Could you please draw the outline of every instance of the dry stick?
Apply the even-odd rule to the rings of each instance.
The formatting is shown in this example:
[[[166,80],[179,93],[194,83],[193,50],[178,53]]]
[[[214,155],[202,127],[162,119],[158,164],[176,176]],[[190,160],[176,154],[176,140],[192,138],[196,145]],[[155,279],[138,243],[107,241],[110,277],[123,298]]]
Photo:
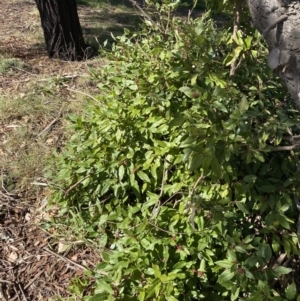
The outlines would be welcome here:
[[[72,190],[86,179],[93,173],[91,171],[89,174],[82,179],[81,179],[71,186],[65,191],[65,194],[67,194]]]
[[[0,299],[3,299],[4,301],[8,301],[8,299],[6,297],[1,284],[0,285]]]
[[[76,90],[69,88],[67,88],[67,90],[77,93],[84,95],[96,101],[97,102],[99,102],[99,100],[98,100],[94,97],[84,92]]]
[[[25,73],[35,76],[38,76],[38,74],[35,74],[27,71],[19,68],[17,67],[11,67],[14,69],[18,70],[22,72],[26,72]]]
[[[52,251],[46,247],[42,248],[47,252],[50,253],[50,254],[55,256],[73,265],[84,271],[88,269],[87,268],[75,262],[70,259],[67,258]]]
[[[272,148],[271,151],[289,151],[294,149],[298,149],[300,148],[300,144],[294,144],[296,145],[286,146],[281,146]]]
[[[32,285],[32,283],[45,271],[40,271],[40,272],[36,274],[34,278],[24,287],[25,290]]]
[[[88,269],[87,268],[67,258],[54,252],[49,249],[45,247],[46,248],[42,248],[47,252],[50,253],[50,254],[60,258],[61,259],[79,268],[84,271]],[[101,271],[97,271],[97,272],[102,274],[103,275],[107,276],[108,274],[107,272]]]
[[[20,284],[18,282],[18,286],[25,300],[26,301],[27,301],[27,299],[22,288]]]
[[[0,284],[2,282],[10,284],[13,284],[13,282],[6,280],[0,279]]]
[[[37,136],[38,137],[39,137],[49,130],[53,124],[54,125],[61,117],[62,110],[60,110],[58,115],[60,116],[56,118],[41,131]]]
[[[7,199],[12,200],[16,200],[16,199],[10,196],[5,194],[1,191],[0,190],[0,195]]]
[[[11,301],[17,298],[18,298],[19,301],[21,301],[21,300],[17,291],[14,285],[14,290],[16,294],[15,296]]]

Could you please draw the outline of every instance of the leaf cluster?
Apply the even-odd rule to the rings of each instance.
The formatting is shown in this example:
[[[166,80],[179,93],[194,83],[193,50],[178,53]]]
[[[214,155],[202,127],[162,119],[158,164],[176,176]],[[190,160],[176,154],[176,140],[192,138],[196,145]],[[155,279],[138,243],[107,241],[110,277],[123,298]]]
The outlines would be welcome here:
[[[275,264],[277,258],[285,252],[287,257],[299,255],[294,223],[296,210],[292,200],[293,194],[297,193],[299,177],[296,170],[297,152],[281,152],[276,149],[290,142],[284,138],[292,131],[296,131],[299,118],[278,82],[267,69],[265,62],[266,50],[257,36],[241,35],[239,56],[243,59],[235,81],[229,79],[228,65],[234,51],[229,33],[215,28],[213,21],[207,14],[198,19],[188,21],[168,16],[156,22],[146,21],[139,33],[128,32],[117,38],[111,53],[104,53],[110,61],[102,70],[91,70],[99,88],[98,101],[89,102],[84,115],[71,117],[73,134],[64,152],[56,158],[57,174],[55,180],[60,189],[54,191],[53,203],[59,204],[61,217],[55,222],[64,221],[76,230],[80,219],[84,238],[95,241],[101,246],[102,261],[88,274],[95,279],[92,295],[85,296],[83,300],[154,300],[159,301],[198,300],[295,300],[297,292],[294,282],[286,276],[293,269]]]

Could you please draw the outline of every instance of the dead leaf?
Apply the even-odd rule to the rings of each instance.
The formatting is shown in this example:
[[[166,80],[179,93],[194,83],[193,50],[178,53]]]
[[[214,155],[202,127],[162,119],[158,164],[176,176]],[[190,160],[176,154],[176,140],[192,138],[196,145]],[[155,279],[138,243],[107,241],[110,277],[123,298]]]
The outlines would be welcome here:
[[[13,251],[14,252],[12,252],[9,254],[7,259],[9,260],[7,261],[14,262],[18,259],[18,254],[17,253]]]
[[[58,254],[63,253],[71,248],[71,245],[70,244],[66,244],[62,242],[59,242],[58,245],[58,251],[56,252],[60,253]]]
[[[31,219],[31,214],[30,213],[26,213],[25,215],[25,219],[28,223]]]

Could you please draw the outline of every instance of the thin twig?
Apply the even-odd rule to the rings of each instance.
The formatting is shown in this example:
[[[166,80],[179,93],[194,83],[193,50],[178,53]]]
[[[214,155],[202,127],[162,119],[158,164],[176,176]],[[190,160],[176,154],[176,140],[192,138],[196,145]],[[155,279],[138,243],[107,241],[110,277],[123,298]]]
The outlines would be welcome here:
[[[18,70],[22,72],[24,72],[31,75],[36,76],[38,76],[38,74],[35,74],[20,68],[13,66],[12,67],[12,68]]]
[[[276,152],[277,151],[290,151],[294,149],[298,149],[300,148],[300,144],[294,144],[296,145],[284,146],[273,147],[269,150]]]
[[[50,253],[50,254],[55,256],[73,265],[84,271],[88,269],[87,268],[73,261],[72,260],[65,257],[52,251],[46,247],[42,248],[47,252]]]
[[[91,171],[89,174],[82,179],[81,179],[71,186],[65,191],[65,194],[67,194],[72,190],[86,179],[89,178],[92,173]]]
[[[28,285],[24,286],[24,288],[25,290],[32,285],[33,282],[39,277],[40,277],[40,275],[45,271],[41,270],[43,271],[38,272],[32,280],[28,283],[26,284]]]
[[[190,195],[192,196],[194,193],[194,191],[197,187],[199,183],[202,179],[203,178],[203,174],[202,173],[200,177],[199,175],[199,177],[195,183],[192,190]]]
[[[2,287],[1,283],[0,286],[0,299],[4,299],[2,300],[7,301],[9,300],[7,299]]]
[[[39,137],[48,131],[52,126],[53,125],[61,118],[61,111],[60,109],[59,115],[60,116],[56,118],[50,122],[51,123],[47,125],[37,136],[38,137]]]
[[[15,286],[14,285],[14,290],[16,294],[14,298],[12,300],[16,299],[17,297],[19,301],[21,301],[20,297],[17,290]]]
[[[25,300],[26,301],[27,301],[27,299],[22,288],[20,284],[18,282],[18,286]]]
[[[133,5],[134,6],[138,8],[144,17],[145,17],[154,24],[155,23],[152,19],[149,14],[148,14],[141,8],[137,2],[133,0],[129,0]]]
[[[0,280],[0,284],[2,282],[10,284],[13,284],[13,282],[7,280],[1,279]]]
[[[98,103],[99,103],[99,100],[89,94],[86,93],[81,91],[76,90],[69,88],[65,88],[68,90],[72,92],[84,95],[94,100]],[[103,105],[102,102],[101,104]]]
[[[171,196],[165,201],[160,205],[163,206],[173,199],[176,195],[180,194],[181,195],[184,193],[182,192],[177,192],[175,193]]]
[[[0,195],[7,199],[12,200],[16,200],[16,198],[10,196],[5,194],[0,190]]]

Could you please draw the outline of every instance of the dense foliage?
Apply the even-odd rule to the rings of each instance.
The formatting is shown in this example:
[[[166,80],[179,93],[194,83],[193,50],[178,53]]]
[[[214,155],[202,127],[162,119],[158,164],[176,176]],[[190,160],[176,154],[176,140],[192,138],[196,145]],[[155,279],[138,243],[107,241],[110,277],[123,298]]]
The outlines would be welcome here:
[[[111,52],[106,54],[110,62],[99,71],[93,70],[94,78],[99,84],[98,102],[90,102],[83,116],[74,116],[71,120],[74,133],[64,152],[55,159],[58,172],[53,202],[59,205],[61,218],[56,221],[63,221],[86,238],[100,243],[102,260],[86,279],[74,280],[73,291],[85,300],[169,300],[296,300],[298,295],[292,273],[293,265],[283,266],[276,262],[278,257],[294,258],[298,257],[296,226],[297,211],[292,199],[298,188],[296,166],[297,152],[281,150],[280,146],[288,144],[289,129],[293,129],[299,121],[298,115],[280,84],[266,67],[266,50],[261,43],[258,33],[239,32],[234,42],[229,31],[217,29],[208,14],[196,20],[174,18],[169,14],[162,14],[156,22],[146,21],[141,31],[133,34],[129,32],[118,38]],[[229,79],[229,63],[238,58],[241,62],[235,78]],[[96,278],[92,295],[83,297],[90,278]],[[78,230],[80,224],[84,234]]]

